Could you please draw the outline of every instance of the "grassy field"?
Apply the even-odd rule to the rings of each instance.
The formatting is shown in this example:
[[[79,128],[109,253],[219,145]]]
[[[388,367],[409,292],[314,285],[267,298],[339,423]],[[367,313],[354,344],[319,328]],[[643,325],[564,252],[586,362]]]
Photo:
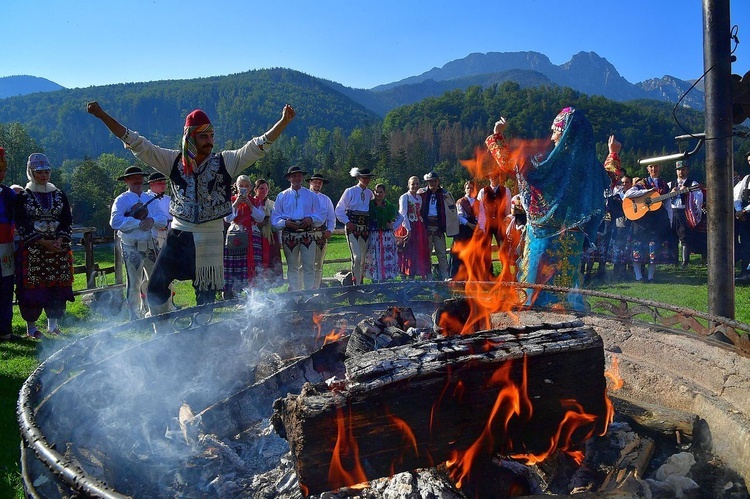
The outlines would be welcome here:
[[[66,338],[46,338],[40,342],[26,339],[25,326],[17,310],[14,319],[14,334],[22,337],[20,341],[0,343],[0,477],[0,497],[23,497],[19,465],[19,434],[15,411],[18,392],[23,382],[37,365],[42,352],[49,352],[57,345],[65,345]],[[694,259],[693,264],[685,269],[668,266],[661,266],[656,275],[656,283],[650,284],[635,283],[632,278],[624,282],[613,282],[608,277],[591,280],[587,288],[678,305],[707,312],[708,289],[706,283],[706,268]],[[103,316],[92,311],[77,297],[76,302],[69,305],[61,326],[67,338],[105,328],[126,321],[124,316]],[[750,323],[750,286],[737,286],[736,299],[737,320]],[[349,259],[349,252],[344,235],[334,235],[328,249],[327,260]],[[175,287],[175,302],[181,306],[190,306],[195,304],[192,288],[189,282],[179,282]],[[112,260],[111,246],[98,248],[95,257],[97,263],[111,266]],[[332,263],[325,266],[324,277],[332,277],[337,271],[348,268],[348,263]],[[77,276],[74,289],[82,289],[86,286],[84,276]],[[76,252],[76,264],[83,264],[83,252]],[[43,325],[44,315],[38,324]],[[110,274],[110,284],[114,280]]]

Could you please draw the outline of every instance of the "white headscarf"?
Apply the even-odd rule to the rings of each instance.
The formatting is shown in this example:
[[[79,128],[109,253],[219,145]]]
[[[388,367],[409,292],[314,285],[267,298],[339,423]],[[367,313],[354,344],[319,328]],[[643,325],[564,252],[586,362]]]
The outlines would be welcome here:
[[[46,170],[51,170],[51,164],[46,156],[41,153],[32,153],[29,157],[27,163],[27,179],[30,181],[26,184],[26,188],[32,192],[38,192],[43,193],[57,191],[57,187],[49,181],[43,185],[37,183],[33,175],[33,171]]]

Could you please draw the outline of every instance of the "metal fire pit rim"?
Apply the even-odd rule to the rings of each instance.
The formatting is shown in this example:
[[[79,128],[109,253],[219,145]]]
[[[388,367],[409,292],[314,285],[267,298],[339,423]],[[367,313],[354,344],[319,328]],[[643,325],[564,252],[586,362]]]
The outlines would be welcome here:
[[[31,402],[32,392],[39,382],[39,374],[76,343],[89,341],[101,335],[113,336],[138,326],[149,326],[166,319],[174,324],[177,318],[191,317],[186,330],[204,325],[216,318],[216,308],[225,308],[242,304],[242,298],[178,310],[158,316],[138,320],[80,338],[61,348],[40,363],[23,384],[19,394],[17,413],[21,436],[21,459],[22,475],[27,478],[26,447],[31,448],[42,463],[74,491],[81,491],[89,496],[116,499],[131,497],[117,492],[67,459],[51,446],[42,432],[37,426]],[[599,303],[594,306],[610,314],[596,312],[588,306],[585,312],[555,310],[538,307],[527,307],[532,310],[572,313],[576,315],[594,315],[623,322],[634,322],[681,334],[689,332],[672,327],[668,324],[636,320],[635,316],[646,313],[658,320],[663,319],[662,310],[670,311],[681,317],[702,319],[714,325],[706,329],[712,334],[722,328],[729,328],[740,338],[736,331],[750,333],[750,325],[735,320],[665,303],[584,289],[572,289],[539,284],[486,282],[472,284],[494,289],[499,285],[523,289],[536,289],[560,293],[579,293],[586,296],[620,301],[619,307],[607,307]],[[421,281],[417,282],[384,283],[281,293],[276,293],[290,299],[296,312],[318,310],[324,300],[334,297],[345,300],[345,303],[327,309],[356,306],[356,300],[393,296],[396,302],[382,302],[384,306],[399,302],[405,296],[432,296],[432,300],[419,300],[427,302],[437,302],[448,296],[460,296],[467,283],[460,281]],[[740,355],[749,356],[747,351],[727,336],[731,343],[722,345]],[[703,331],[688,331],[697,338],[704,341],[712,339]],[[24,480],[24,486],[31,496],[36,496],[32,481]],[[198,315],[209,313],[208,321],[195,319]]]

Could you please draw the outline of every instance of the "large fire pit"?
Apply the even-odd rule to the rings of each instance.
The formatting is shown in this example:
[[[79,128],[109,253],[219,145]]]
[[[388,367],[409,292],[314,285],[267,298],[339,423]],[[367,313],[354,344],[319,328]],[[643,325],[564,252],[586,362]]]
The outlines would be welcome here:
[[[189,490],[190,483],[175,484],[175,470],[192,466],[192,450],[185,442],[187,430],[181,409],[193,415],[282,370],[286,359],[306,357],[323,345],[325,335],[332,331],[349,332],[359,321],[388,306],[409,304],[420,324],[427,327],[438,304],[463,292],[461,283],[408,283],[326,289],[315,294],[291,293],[178,311],[171,317],[178,329],[170,334],[152,335],[152,321],[147,319],[82,338],[49,356],[23,385],[18,410],[22,439],[22,467],[25,490],[30,497],[63,497],[80,494],[98,497],[217,496],[216,490]],[[518,311],[492,316],[492,327],[580,321],[596,330],[603,339],[608,365],[616,358],[623,383],[621,392],[625,398],[695,414],[704,419],[711,431],[713,452],[746,480],[750,477],[750,360],[747,354],[747,325],[665,305],[588,292],[592,313],[577,316],[545,310]],[[284,449],[271,445],[257,449],[257,462],[241,463],[262,473],[274,467]],[[257,407],[247,408],[257,420],[270,417],[272,399],[287,395],[267,390],[267,382]],[[322,382],[330,372],[318,366],[314,369],[300,369],[295,382]],[[716,341],[717,336],[735,343]]]

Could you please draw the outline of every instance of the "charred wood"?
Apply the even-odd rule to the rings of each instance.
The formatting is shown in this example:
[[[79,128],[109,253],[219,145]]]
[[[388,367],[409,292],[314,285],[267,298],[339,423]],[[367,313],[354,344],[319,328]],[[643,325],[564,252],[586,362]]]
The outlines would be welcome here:
[[[558,444],[561,448],[579,443],[594,434],[602,434],[607,426],[608,404],[605,393],[604,358],[601,338],[590,328],[562,328],[513,331],[489,331],[468,336],[453,337],[370,352],[346,360],[347,385],[343,390],[333,391],[322,385],[306,385],[300,395],[291,395],[277,402],[275,419],[283,423],[283,430],[289,442],[301,486],[306,493],[313,494],[412,469],[430,467],[448,460],[472,446],[484,434],[492,434],[480,448],[478,459],[491,459],[496,453],[518,457],[533,454],[539,456],[555,450],[553,441],[564,421],[585,420],[577,429],[567,426],[569,442]],[[333,460],[341,460],[342,474],[332,467]]]

